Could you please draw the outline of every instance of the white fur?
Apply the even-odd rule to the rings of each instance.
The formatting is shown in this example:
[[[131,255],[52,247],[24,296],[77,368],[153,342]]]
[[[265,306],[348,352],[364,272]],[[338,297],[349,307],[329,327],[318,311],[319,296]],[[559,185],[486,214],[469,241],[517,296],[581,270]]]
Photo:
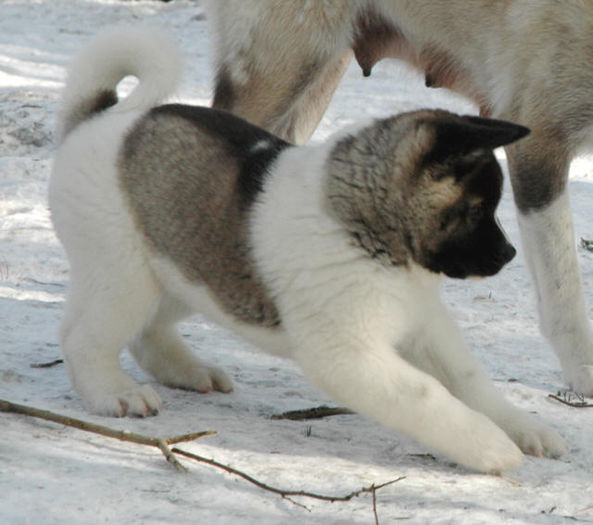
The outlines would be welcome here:
[[[251,32],[262,12],[267,7],[262,3],[257,4],[247,3],[238,3],[232,6],[238,16],[235,18],[218,18],[217,12],[214,8],[209,6],[209,13],[208,20],[211,25],[218,24],[224,25],[225,31],[238,37],[231,42],[222,39],[218,41],[216,46],[214,46],[214,51],[218,56],[214,57],[217,61],[230,59],[233,63],[233,67],[229,73],[230,73],[234,81],[240,84],[244,84],[248,78],[247,64],[242,58],[245,54],[245,47],[248,47],[252,37]],[[220,0],[207,0],[207,4],[217,4]]]
[[[562,365],[566,382],[577,392],[590,392],[593,381],[593,340],[584,302],[581,292],[581,278],[577,262],[568,193],[566,191],[545,209],[531,214],[518,214],[521,233],[527,261],[538,292],[537,299],[541,333],[552,342]],[[555,265],[549,264],[553,260]]]
[[[294,142],[306,142],[317,124],[339,80],[338,75],[317,79],[330,91],[315,104],[308,103],[309,94],[304,89],[298,104],[292,103],[290,91],[301,78],[299,71],[316,57],[321,71],[325,60],[339,55],[341,49],[350,47],[360,12],[369,7],[400,30],[410,48],[386,51],[424,70],[427,66],[419,59],[426,50],[439,50],[456,63],[464,79],[447,86],[470,97],[485,111],[496,117],[518,122],[531,128],[534,139],[517,158],[536,160],[534,166],[548,167],[540,176],[532,176],[529,185],[521,184],[527,194],[538,194],[537,186],[547,184],[546,177],[566,182],[569,161],[584,135],[590,136],[590,126],[585,126],[593,76],[593,68],[589,67],[593,14],[593,3],[585,0],[563,3],[552,0],[516,0],[493,2],[466,0],[462,2],[425,0],[361,0],[357,2],[330,2],[307,2],[304,10],[301,2],[246,0],[210,0],[209,16],[213,21],[217,68],[233,70],[239,63],[242,72],[231,110]],[[520,224],[531,269],[539,274],[533,276],[539,297],[540,323],[560,360],[569,386],[593,397],[593,345],[573,240],[567,199],[559,198],[549,210],[531,212]],[[234,13],[258,8],[258,12],[239,30],[232,30],[244,20]],[[510,178],[531,176],[521,172],[522,163],[518,162]],[[551,226],[550,218],[555,214],[561,216],[562,225]],[[556,287],[550,284],[557,278],[574,280]],[[250,107],[253,94],[263,92],[267,94]],[[241,99],[241,86],[248,86],[245,100]],[[549,133],[559,125],[564,128],[562,134]],[[538,207],[544,203],[533,202],[524,208]],[[231,49],[240,54],[240,60],[235,60]],[[280,103],[284,109],[284,114],[277,114]]]
[[[208,19],[211,27],[217,29],[213,33],[216,41],[213,47],[215,64],[226,62],[233,64],[229,72],[234,82],[245,85],[254,66],[261,74],[275,74],[264,56],[262,61],[252,62],[252,55],[260,44],[283,53],[283,46],[278,46],[277,35],[260,31],[261,20],[267,20],[268,13],[276,11],[277,0],[261,2],[207,0]],[[344,45],[352,30],[349,20],[349,15],[353,7],[346,3],[329,0],[309,0],[305,2],[286,2],[282,7],[288,9],[288,13],[280,10],[279,17],[272,16],[271,20],[282,24],[289,23],[297,32],[307,35],[307,46],[315,52],[324,53]],[[320,6],[325,13],[320,12]],[[232,39],[226,36],[233,35]]]
[[[203,364],[173,331],[176,322],[197,310],[266,349],[293,357],[313,382],[343,404],[387,426],[407,434],[464,465],[482,471],[503,471],[518,466],[523,453],[559,455],[566,449],[559,435],[506,403],[466,347],[456,327],[439,301],[439,277],[417,266],[386,268],[351,245],[348,234],[324,209],[324,165],[330,145],[286,149],[278,159],[252,212],[251,239],[256,265],[282,316],[282,329],[253,328],[222,312],[205,287],[188,282],[165,254],[156,255],[143,241],[121,192],[117,171],[117,155],[125,132],[141,113],[116,107],[80,126],[68,135],[57,155],[50,184],[50,202],[55,228],[66,249],[71,266],[71,279],[66,316],[61,331],[62,348],[72,383],[91,411],[108,415],[147,415],[157,412],[162,402],[151,387],[137,384],[121,371],[117,355],[127,344],[141,366],[165,384],[204,391],[232,389],[232,382],[222,371]]]
[[[126,112],[150,107],[163,100],[175,90],[179,81],[181,68],[179,54],[172,42],[157,29],[143,26],[123,26],[114,28],[97,35],[71,65],[62,96],[63,102],[60,119],[63,123],[76,108],[93,94],[102,90],[113,90],[125,76],[135,76],[139,83],[129,96],[119,102],[112,111]]]
[[[390,427],[403,432],[464,464],[480,470],[504,470],[518,465],[522,457],[508,435],[525,451],[539,455],[545,453],[560,454],[565,449],[560,437],[504,401],[466,347],[454,324],[439,300],[439,278],[418,267],[387,269],[368,259],[350,244],[347,234],[322,208],[323,164],[328,146],[308,149],[306,156],[297,151],[286,153],[277,165],[275,175],[266,186],[264,196],[254,212],[252,241],[258,265],[276,300],[292,344],[292,355],[312,381],[340,402]]]

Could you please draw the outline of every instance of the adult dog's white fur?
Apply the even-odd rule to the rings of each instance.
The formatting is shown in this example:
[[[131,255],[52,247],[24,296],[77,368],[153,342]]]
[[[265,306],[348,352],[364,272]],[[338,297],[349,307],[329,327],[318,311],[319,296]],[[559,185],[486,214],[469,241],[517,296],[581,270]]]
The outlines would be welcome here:
[[[259,327],[240,321],[223,310],[205,285],[188,278],[167,255],[151,249],[134,216],[121,179],[122,144],[126,136],[148,111],[174,90],[177,74],[176,53],[152,30],[125,28],[101,36],[74,62],[65,91],[63,118],[65,132],[52,171],[49,197],[53,220],[71,265],[69,298],[61,332],[63,352],[73,385],[91,411],[107,415],[150,415],[162,406],[158,395],[149,385],[139,385],[121,371],[117,355],[127,344],[141,366],[165,384],[203,391],[233,389],[226,374],[201,362],[173,330],[175,322],[197,310],[267,350],[295,358],[309,379],[339,402],[387,426],[408,435],[465,466],[482,471],[503,471],[520,465],[524,453],[559,456],[566,448],[558,434],[504,400],[464,343],[461,334],[439,300],[439,276],[414,263],[388,267],[361,253],[341,224],[328,211],[324,202],[326,161],[330,152],[343,133],[321,146],[285,149],[279,156],[250,215],[250,240],[256,265],[282,317],[282,328]],[[85,119],[92,111],[89,104],[101,90],[110,89],[128,72],[139,76],[139,84],[129,98]],[[254,144],[253,151],[267,147],[265,141]]]

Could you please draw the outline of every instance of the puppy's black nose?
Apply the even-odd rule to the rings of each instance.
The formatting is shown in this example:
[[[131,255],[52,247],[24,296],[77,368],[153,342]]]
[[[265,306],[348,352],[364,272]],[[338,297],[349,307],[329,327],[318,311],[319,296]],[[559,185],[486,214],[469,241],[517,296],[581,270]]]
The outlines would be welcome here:
[[[505,263],[505,264],[509,262],[513,259],[516,254],[516,250],[511,244],[507,243],[503,251],[503,256]]]

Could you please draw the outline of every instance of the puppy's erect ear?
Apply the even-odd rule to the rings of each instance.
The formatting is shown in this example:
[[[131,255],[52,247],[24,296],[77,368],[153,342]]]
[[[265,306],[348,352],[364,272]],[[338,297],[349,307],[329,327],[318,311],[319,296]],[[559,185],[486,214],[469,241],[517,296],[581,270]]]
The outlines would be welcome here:
[[[470,133],[474,132],[479,136],[479,140],[484,140],[479,147],[488,148],[492,149],[512,143],[524,137],[530,133],[530,129],[526,127],[512,122],[501,120],[484,118],[475,116],[464,116],[461,118],[470,124]]]
[[[468,154],[479,149],[492,149],[512,143],[526,136],[531,131],[526,127],[506,121],[470,116],[443,118],[436,119],[434,122],[436,139],[430,155],[432,160],[439,161],[451,156]]]

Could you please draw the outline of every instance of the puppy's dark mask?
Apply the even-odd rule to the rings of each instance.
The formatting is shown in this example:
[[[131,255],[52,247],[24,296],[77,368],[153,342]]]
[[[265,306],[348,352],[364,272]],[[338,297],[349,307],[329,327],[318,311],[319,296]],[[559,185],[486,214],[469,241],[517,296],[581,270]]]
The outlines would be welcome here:
[[[337,143],[328,162],[327,194],[330,208],[351,234],[354,241],[372,257],[390,265],[405,265],[414,262],[431,271],[458,278],[493,275],[516,254],[494,216],[501,195],[502,172],[491,150],[515,141],[529,133],[527,128],[506,122],[476,117],[463,117],[442,111],[418,111],[378,121],[356,134],[346,137]]]

